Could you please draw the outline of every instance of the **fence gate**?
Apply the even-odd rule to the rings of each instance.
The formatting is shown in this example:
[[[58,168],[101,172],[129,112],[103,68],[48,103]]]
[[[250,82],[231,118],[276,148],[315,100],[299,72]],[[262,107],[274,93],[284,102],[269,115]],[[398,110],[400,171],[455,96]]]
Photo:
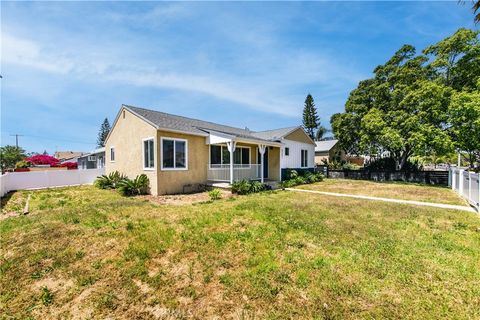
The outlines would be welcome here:
[[[449,181],[452,188],[454,190],[461,196],[467,200],[476,210],[480,212],[480,174],[469,171],[463,169],[455,168],[451,168],[450,171]]]

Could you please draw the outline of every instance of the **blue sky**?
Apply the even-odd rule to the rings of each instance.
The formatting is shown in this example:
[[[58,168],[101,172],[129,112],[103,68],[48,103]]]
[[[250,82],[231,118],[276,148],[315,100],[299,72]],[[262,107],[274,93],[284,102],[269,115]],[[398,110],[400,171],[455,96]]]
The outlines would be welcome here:
[[[370,77],[375,66],[385,62],[398,48],[407,43],[421,49],[453,33],[460,27],[474,28],[471,7],[450,2],[207,2],[50,2],[1,2],[1,145],[14,144],[16,139],[9,134],[21,133],[20,145],[28,151],[87,150],[94,149],[99,126],[106,116],[112,123],[121,103],[134,105],[255,130],[300,125],[304,98],[309,91],[314,97],[323,124],[329,127],[330,115],[343,110],[348,93],[363,79]]]

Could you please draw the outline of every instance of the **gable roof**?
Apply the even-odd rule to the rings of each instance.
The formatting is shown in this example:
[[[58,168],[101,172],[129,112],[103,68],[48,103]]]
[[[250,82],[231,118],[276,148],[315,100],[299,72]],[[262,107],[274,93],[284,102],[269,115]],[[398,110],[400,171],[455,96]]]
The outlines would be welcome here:
[[[158,111],[126,105],[121,106],[141,118],[153,126],[157,129],[203,136],[208,136],[210,132],[222,133],[235,136],[241,138],[267,142],[276,141],[267,137],[257,136],[257,133],[248,129],[243,129],[219,124],[207,121],[180,116]]]
[[[316,143],[315,151],[318,152],[324,152],[329,151],[337,144],[338,140],[334,139],[332,140],[328,140],[318,141],[314,142]]]
[[[63,160],[75,158],[80,156],[84,154],[84,152],[63,151],[57,151],[54,153],[54,157],[60,160]]]
[[[297,129],[301,127],[297,126],[295,127],[290,127],[277,129],[262,131],[252,133],[257,137],[268,140],[279,140]]]

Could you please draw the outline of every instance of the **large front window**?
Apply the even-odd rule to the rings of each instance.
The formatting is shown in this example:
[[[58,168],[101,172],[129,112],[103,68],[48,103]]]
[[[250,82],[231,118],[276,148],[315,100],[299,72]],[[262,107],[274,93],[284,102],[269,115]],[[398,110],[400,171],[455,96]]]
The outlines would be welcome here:
[[[228,150],[227,146],[214,145],[210,145],[210,164],[211,168],[219,168],[223,165],[230,165],[230,153]],[[237,146],[234,152],[233,156],[234,164],[240,167],[250,167],[250,147],[245,147]]]
[[[166,138],[162,138],[162,169],[171,170],[186,170],[188,161],[187,140],[182,139]]]

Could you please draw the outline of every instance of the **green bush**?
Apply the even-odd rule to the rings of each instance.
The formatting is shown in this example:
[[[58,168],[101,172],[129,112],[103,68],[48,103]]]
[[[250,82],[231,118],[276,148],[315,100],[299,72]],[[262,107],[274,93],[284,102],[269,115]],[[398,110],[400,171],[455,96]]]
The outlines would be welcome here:
[[[318,182],[322,181],[324,177],[323,174],[319,173],[314,173],[307,171],[305,171],[303,175],[303,176],[298,175],[295,177],[281,182],[282,189],[283,188],[289,188],[298,185],[310,183]]]
[[[237,181],[232,184],[232,193],[243,195],[250,193],[251,183],[247,180],[239,180],[241,181]]]
[[[104,175],[97,177],[97,178],[94,183],[95,186],[101,189],[114,189],[118,187],[118,183],[123,180],[127,178],[125,175],[121,174],[117,171],[113,171],[115,172],[112,172],[108,175]]]
[[[242,181],[237,181],[232,184],[232,193],[237,193],[235,194],[243,195],[251,193],[255,193],[271,189],[272,188],[268,185],[260,182],[261,181],[256,181],[240,180]]]
[[[140,174],[136,178],[132,180],[127,178],[124,178],[118,182],[117,188],[120,193],[125,196],[129,196],[147,194],[149,186],[149,178],[144,174]]]
[[[298,177],[299,175],[297,171],[293,169],[287,169],[287,175],[286,173],[287,179],[287,180],[294,179]]]
[[[210,198],[212,201],[221,199],[222,195],[220,190],[216,188],[208,192],[208,194]]]
[[[18,161],[15,166],[17,168],[29,168],[32,164],[31,162],[24,160],[20,160],[22,161]]]

